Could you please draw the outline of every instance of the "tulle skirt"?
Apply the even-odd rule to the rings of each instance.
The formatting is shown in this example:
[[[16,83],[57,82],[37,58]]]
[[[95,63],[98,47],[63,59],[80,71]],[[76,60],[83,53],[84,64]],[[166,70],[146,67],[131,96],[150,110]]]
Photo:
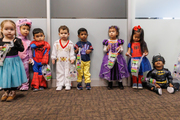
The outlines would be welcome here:
[[[27,82],[27,79],[25,70],[22,62],[19,56],[17,55],[13,56],[8,56],[5,58],[3,66],[0,66],[0,87],[5,88],[19,87],[21,84]]]

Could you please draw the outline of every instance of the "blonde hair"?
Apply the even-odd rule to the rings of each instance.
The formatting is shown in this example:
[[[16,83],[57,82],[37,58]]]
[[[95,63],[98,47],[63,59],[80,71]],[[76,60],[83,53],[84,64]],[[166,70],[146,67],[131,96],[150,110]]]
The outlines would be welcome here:
[[[2,20],[0,27],[1,25],[1,30],[3,29],[4,25],[6,22],[10,22],[13,26],[15,29],[15,37],[16,35],[16,25],[14,21],[10,20],[4,20],[3,22]],[[1,32],[2,38],[3,36],[2,30]]]

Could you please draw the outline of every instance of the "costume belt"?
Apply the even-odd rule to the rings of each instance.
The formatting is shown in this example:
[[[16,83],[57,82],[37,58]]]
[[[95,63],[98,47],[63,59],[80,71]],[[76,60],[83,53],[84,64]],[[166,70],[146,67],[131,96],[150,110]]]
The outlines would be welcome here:
[[[167,80],[163,81],[156,81],[156,83],[161,84],[167,83]]]
[[[120,55],[120,53],[117,53],[117,55]],[[106,54],[109,55],[109,53]]]

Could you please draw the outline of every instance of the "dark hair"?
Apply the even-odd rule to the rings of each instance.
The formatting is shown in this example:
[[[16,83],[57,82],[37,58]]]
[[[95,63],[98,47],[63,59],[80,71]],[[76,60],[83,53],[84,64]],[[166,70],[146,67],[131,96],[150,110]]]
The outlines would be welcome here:
[[[133,35],[137,33],[141,34],[140,35],[140,42],[139,40],[140,44],[141,50],[143,53],[145,49],[148,53],[148,49],[146,44],[144,40],[144,30],[141,28],[137,30],[134,30],[134,27],[132,30],[132,33],[130,41],[130,42],[132,46],[133,40]]]
[[[34,37],[35,34],[42,33],[44,34],[43,30],[40,28],[35,28],[35,30],[34,28],[32,32]]]
[[[114,28],[115,28],[118,34],[116,37],[117,39],[119,35],[119,28],[116,26],[110,26],[109,29]]]
[[[58,32],[60,32],[60,29],[65,30],[67,30],[68,34],[69,32],[69,28],[67,26],[63,25],[58,28]]]
[[[155,62],[160,61],[164,62],[162,63],[165,64],[165,59],[160,55],[155,55],[157,56],[153,56],[152,61],[153,66],[155,69]]]
[[[78,35],[80,35],[80,33],[85,31],[88,35],[88,31],[84,28],[80,28],[78,31]]]

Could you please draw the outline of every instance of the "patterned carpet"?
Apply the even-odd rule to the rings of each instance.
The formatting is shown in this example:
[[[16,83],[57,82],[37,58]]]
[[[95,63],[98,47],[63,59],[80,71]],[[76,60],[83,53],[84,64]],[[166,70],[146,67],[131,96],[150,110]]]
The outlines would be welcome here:
[[[157,120],[180,120],[180,92],[176,92],[175,94],[171,94],[167,93],[166,89],[163,89],[163,95],[161,96],[157,95],[157,94],[146,89],[140,90],[135,90],[129,87],[125,87],[125,89],[121,90],[116,87],[115,86],[113,90],[109,90],[105,87],[92,87],[92,90],[88,91],[84,89],[82,91],[78,91],[76,88],[72,88],[72,90],[68,91],[63,90],[58,92],[56,92],[55,88],[47,89],[43,91],[34,92],[30,90],[25,92],[17,91],[17,95],[15,100],[11,102],[0,102],[0,119],[3,120],[64,120]],[[4,91],[0,91],[1,97]]]

